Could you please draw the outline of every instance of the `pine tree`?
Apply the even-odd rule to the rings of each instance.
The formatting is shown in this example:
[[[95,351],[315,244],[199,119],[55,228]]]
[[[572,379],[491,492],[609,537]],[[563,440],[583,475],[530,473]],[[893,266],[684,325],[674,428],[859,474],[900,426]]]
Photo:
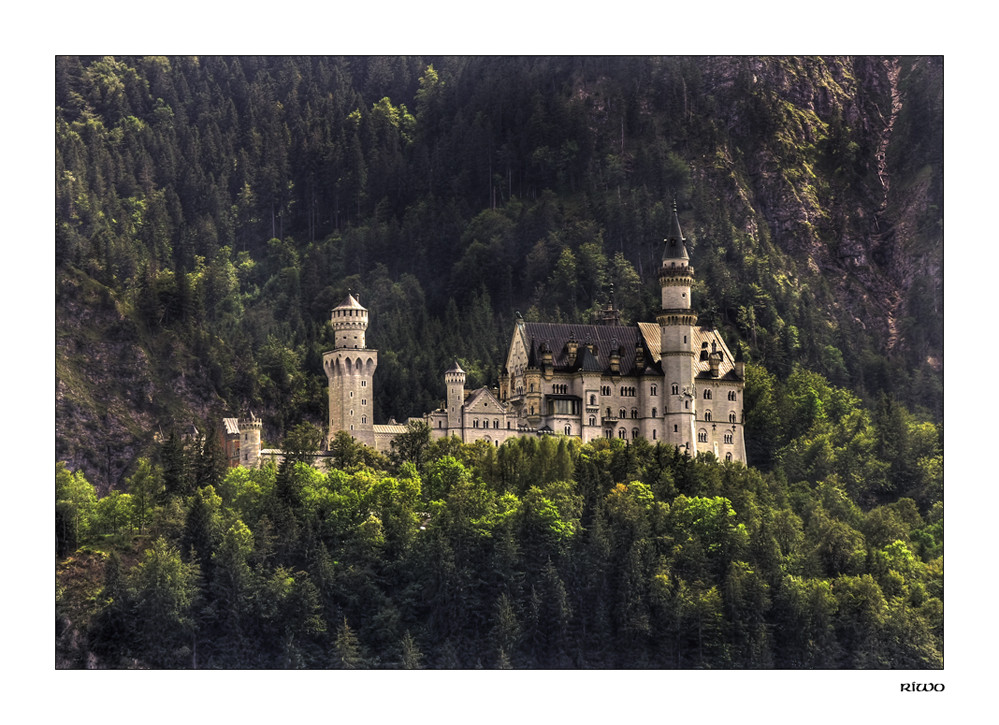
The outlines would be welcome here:
[[[364,661],[361,655],[360,644],[355,633],[348,623],[345,617],[337,631],[334,648],[333,667],[337,669],[359,669],[365,666]]]

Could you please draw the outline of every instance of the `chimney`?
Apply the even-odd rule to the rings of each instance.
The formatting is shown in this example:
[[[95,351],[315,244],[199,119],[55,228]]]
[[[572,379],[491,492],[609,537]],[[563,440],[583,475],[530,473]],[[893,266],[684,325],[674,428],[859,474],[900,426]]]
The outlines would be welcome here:
[[[616,340],[613,341],[611,350],[609,356],[610,371],[616,374],[620,374],[620,349],[616,344]]]
[[[567,360],[568,365],[570,366],[575,365],[578,348],[578,342],[571,336],[566,345],[568,359]]]

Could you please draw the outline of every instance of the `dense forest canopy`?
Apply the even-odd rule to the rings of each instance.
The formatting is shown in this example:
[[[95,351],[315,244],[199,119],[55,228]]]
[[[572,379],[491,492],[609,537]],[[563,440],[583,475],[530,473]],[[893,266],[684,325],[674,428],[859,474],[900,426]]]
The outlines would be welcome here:
[[[938,667],[942,665],[943,63],[934,57],[61,57],[56,58],[56,429],[59,658],[63,665],[190,667]],[[696,272],[692,306],[746,355],[746,438],[750,467],[682,457],[662,446],[518,439],[497,449],[427,440],[427,431],[412,425],[387,458],[338,438],[328,472],[291,459],[279,468],[225,470],[214,430],[222,416],[256,412],[270,444],[307,440],[327,414],[322,352],[333,347],[329,311],[352,289],[370,311],[369,345],[379,350],[374,403],[377,423],[423,414],[443,398],[443,371],[459,358],[471,388],[496,382],[517,310],[528,320],[586,322],[612,292],[626,322],[654,320],[660,304],[655,269],[675,199]]]

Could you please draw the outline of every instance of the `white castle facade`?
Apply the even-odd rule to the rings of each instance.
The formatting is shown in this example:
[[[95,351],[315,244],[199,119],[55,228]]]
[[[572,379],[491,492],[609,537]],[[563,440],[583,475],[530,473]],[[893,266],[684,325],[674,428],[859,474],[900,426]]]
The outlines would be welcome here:
[[[674,207],[670,235],[665,239],[659,277],[662,305],[656,322],[622,326],[612,302],[604,312],[600,324],[565,324],[526,322],[518,316],[498,388],[465,390],[466,375],[457,362],[443,375],[447,395],[444,406],[415,419],[427,422],[435,439],[454,435],[465,444],[481,440],[498,445],[512,437],[528,435],[563,435],[587,442],[600,438],[639,439],[673,445],[692,455],[708,450],[721,460],[746,461],[743,425],[744,365],[740,356],[733,356],[718,331],[708,326],[698,326],[690,295],[694,274]],[[373,377],[379,353],[365,346],[368,312],[351,294],[331,312],[336,347],[323,355],[323,366],[329,382],[329,422],[326,447],[338,431],[345,431],[358,441],[385,453],[390,449],[391,440],[406,429],[402,424],[376,425],[373,416]],[[240,455],[241,465],[256,465],[248,459],[280,452],[260,451],[259,424],[254,420],[247,433],[247,455]]]

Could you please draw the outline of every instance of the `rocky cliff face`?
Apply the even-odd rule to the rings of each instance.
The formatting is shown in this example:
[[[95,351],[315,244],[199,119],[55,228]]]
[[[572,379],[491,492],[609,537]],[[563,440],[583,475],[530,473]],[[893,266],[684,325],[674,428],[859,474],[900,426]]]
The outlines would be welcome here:
[[[854,329],[870,333],[882,354],[902,356],[915,366],[927,363],[938,373],[942,364],[942,258],[942,60],[933,58],[720,58],[705,60],[703,86],[710,89],[717,145],[691,161],[695,180],[726,207],[729,222],[751,242],[750,246],[788,274],[788,284],[827,311],[829,324],[842,327],[844,342]],[[726,236],[713,213],[700,230],[704,239]]]

